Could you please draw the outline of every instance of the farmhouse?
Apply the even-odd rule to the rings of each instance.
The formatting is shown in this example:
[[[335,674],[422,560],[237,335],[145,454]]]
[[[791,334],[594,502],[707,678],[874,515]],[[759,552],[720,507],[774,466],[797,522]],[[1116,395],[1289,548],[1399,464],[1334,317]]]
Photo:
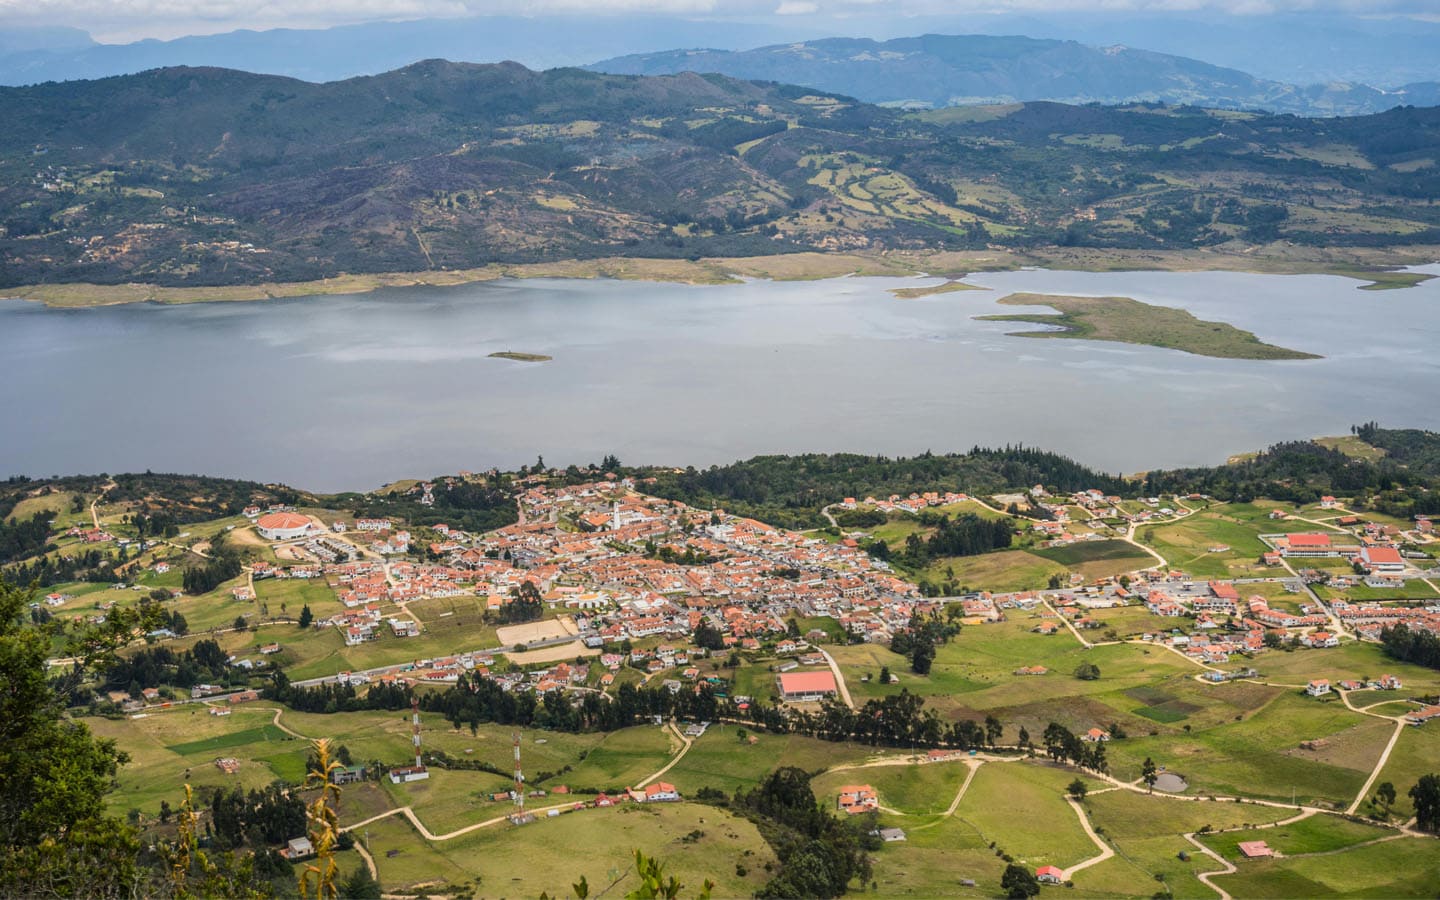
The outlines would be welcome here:
[[[1313,697],[1318,697],[1331,693],[1331,687],[1329,681],[1324,679],[1310,681],[1306,688],[1306,693]]]
[[[1273,856],[1273,852],[1265,841],[1250,841],[1248,842],[1239,842],[1238,847],[1241,854],[1247,858],[1265,858]]]
[[[848,814],[855,814],[878,808],[878,795],[871,785],[847,785],[840,788],[837,799],[837,807]]]
[[[1408,724],[1416,725],[1420,725],[1432,719],[1440,718],[1440,705],[1431,705],[1412,712],[1406,715],[1405,719]]]
[[[792,672],[779,675],[777,680],[783,700],[792,702],[815,701],[835,694],[837,690],[834,675],[830,672]]]
[[[655,782],[645,787],[638,799],[642,802],[678,802],[681,797],[674,785],[666,782]]]
[[[1042,883],[1049,884],[1060,884],[1064,882],[1063,871],[1057,867],[1052,865],[1046,865],[1036,869],[1035,874],[1036,880]]]

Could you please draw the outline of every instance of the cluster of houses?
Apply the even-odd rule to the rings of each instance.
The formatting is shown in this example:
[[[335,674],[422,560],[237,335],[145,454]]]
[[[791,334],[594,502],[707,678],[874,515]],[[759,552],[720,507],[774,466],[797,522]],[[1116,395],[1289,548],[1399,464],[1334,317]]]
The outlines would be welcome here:
[[[743,648],[785,630],[788,617],[827,616],[868,640],[886,641],[912,617],[919,594],[917,588],[859,549],[854,540],[832,543],[745,518],[690,508],[684,504],[636,493],[627,479],[567,487],[533,487],[520,496],[525,521],[489,534],[450,558],[451,565],[474,568],[480,576],[475,589],[500,606],[510,601],[510,587],[529,580],[551,608],[573,610],[583,631],[602,643],[658,636],[688,637],[704,621],[722,633],[725,645]]]
[[[1349,679],[1338,682],[1338,688],[1347,692],[1365,690],[1375,690],[1392,691],[1399,690],[1404,686],[1397,676],[1387,674],[1368,681]],[[1317,679],[1309,681],[1305,690],[1308,695],[1315,697],[1325,696],[1332,692],[1331,682],[1327,679]]]
[[[968,494],[951,492],[912,493],[905,497],[893,493],[884,499],[868,496],[861,502],[852,497],[845,498],[838,506],[846,510],[854,510],[863,505],[888,514],[892,512],[917,513],[929,508],[954,504],[969,501]]]

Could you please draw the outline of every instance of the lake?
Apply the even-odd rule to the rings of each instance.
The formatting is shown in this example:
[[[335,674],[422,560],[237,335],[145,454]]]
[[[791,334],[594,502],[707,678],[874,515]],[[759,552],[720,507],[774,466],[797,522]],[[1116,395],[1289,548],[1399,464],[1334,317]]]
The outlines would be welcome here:
[[[1019,443],[1061,451],[1109,472],[1216,462],[1282,440],[1341,433],[1368,419],[1393,427],[1440,427],[1440,278],[1408,290],[1365,292],[1350,278],[1232,273],[1094,273],[1025,270],[971,276],[984,289],[899,301],[888,290],[936,280],[849,278],[828,281],[699,286],[592,280],[521,280],[258,302],[50,309],[21,301],[0,301],[0,476],[156,470],[195,472],[284,482],[315,490],[368,489],[394,479],[533,462],[538,453],[550,464],[587,463],[614,452],[626,463],[715,464],[762,453],[846,450],[894,455]],[[1025,324],[975,321],[977,315],[1017,311],[994,301],[1019,292],[1130,296],[1248,329],[1267,342],[1324,356],[1304,361],[1224,361],[1139,345],[1007,337]],[[487,357],[498,350],[548,354],[554,361],[535,364]]]

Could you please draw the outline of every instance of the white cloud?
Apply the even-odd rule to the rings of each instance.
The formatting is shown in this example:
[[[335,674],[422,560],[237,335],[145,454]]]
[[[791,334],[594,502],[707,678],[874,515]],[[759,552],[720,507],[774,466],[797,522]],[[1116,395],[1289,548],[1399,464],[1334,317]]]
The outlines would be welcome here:
[[[801,15],[806,15],[818,12],[819,8],[818,4],[807,0],[782,0],[773,13],[778,16]]]

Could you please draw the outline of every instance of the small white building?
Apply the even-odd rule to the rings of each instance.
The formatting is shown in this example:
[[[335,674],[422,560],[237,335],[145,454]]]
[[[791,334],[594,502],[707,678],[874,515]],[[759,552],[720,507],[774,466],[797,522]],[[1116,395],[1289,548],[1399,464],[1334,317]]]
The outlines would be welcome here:
[[[399,784],[425,780],[429,777],[428,768],[424,766],[403,766],[390,770],[389,777],[393,784]]]

